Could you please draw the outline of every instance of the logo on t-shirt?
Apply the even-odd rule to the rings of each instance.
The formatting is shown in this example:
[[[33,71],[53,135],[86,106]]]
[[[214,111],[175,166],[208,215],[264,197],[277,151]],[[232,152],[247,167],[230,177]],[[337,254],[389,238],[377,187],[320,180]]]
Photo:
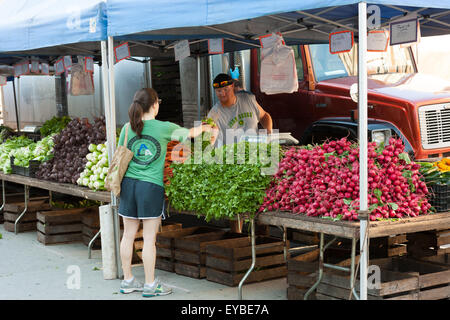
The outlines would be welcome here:
[[[138,164],[144,165],[148,165],[155,161],[160,157],[161,153],[161,145],[154,137],[146,135],[142,135],[140,139],[137,135],[128,142],[128,147],[134,154],[132,161]]]
[[[247,118],[252,118],[253,116],[252,112],[246,112],[238,115],[238,116],[231,119],[228,124],[229,128],[232,128],[237,122],[239,126],[244,126],[245,122],[244,119]]]

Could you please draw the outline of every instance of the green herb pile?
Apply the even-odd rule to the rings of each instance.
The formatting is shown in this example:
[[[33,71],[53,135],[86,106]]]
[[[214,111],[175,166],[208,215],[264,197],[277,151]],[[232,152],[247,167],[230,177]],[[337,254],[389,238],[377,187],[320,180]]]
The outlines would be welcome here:
[[[56,116],[51,119],[46,121],[40,129],[40,132],[43,137],[45,137],[53,134],[58,133],[64,129],[71,120],[69,116],[57,117]]]
[[[273,147],[269,144],[243,142],[236,144],[231,144],[215,149],[208,153],[209,157],[199,157],[198,153],[188,159],[183,163],[172,163],[173,176],[169,178],[170,183],[166,187],[166,194],[172,207],[181,211],[192,211],[205,216],[205,220],[228,218],[242,213],[255,214],[264,199],[265,191],[269,185],[272,177],[266,174],[262,174],[262,170],[267,169],[271,164],[269,160],[271,156]],[[278,156],[274,165],[278,164],[280,152],[278,148]],[[222,159],[222,163],[216,163],[215,159]]]

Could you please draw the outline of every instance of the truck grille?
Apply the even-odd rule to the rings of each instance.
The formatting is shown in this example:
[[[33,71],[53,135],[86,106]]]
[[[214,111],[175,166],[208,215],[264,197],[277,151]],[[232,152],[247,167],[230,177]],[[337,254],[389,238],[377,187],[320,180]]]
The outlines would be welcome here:
[[[450,147],[450,102],[445,104],[442,104],[419,107],[418,111],[419,115],[419,122],[421,134],[422,147],[425,149],[432,149]]]

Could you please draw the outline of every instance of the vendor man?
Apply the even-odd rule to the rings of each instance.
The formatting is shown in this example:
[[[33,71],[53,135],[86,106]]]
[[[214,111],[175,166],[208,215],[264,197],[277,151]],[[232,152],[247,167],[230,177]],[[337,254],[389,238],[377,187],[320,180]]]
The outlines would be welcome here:
[[[258,123],[261,123],[262,127],[267,130],[268,134],[272,133],[272,117],[258,104],[254,95],[243,92],[235,93],[234,88],[234,80],[227,74],[221,73],[216,76],[213,81],[213,85],[217,97],[219,101],[215,104],[206,117],[213,119],[219,128],[215,138],[215,147],[230,143],[239,142],[239,135],[251,130],[256,134],[258,127]]]
[[[206,117],[213,119],[218,127],[215,137],[215,147],[236,142],[239,142],[239,134],[232,134],[236,132],[244,133],[251,129],[256,135],[258,127],[258,123],[261,123],[262,127],[267,130],[268,134],[272,133],[272,119],[269,113],[265,112],[263,108],[258,104],[254,95],[242,91],[235,94],[234,85],[235,81],[227,74],[221,73],[215,77],[212,83],[219,101],[213,107]],[[239,219],[230,221],[231,232],[242,232],[243,220]],[[263,225],[264,229],[260,231],[265,234],[268,234],[268,227]]]

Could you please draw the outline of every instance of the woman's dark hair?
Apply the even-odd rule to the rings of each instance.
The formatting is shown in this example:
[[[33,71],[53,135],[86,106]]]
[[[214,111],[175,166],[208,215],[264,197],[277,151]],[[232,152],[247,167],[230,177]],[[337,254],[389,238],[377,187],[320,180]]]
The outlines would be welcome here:
[[[143,114],[148,112],[153,105],[157,102],[158,98],[157,92],[151,88],[144,88],[137,91],[134,96],[128,112],[130,121],[131,128],[140,138],[143,128],[144,124],[142,120]]]

